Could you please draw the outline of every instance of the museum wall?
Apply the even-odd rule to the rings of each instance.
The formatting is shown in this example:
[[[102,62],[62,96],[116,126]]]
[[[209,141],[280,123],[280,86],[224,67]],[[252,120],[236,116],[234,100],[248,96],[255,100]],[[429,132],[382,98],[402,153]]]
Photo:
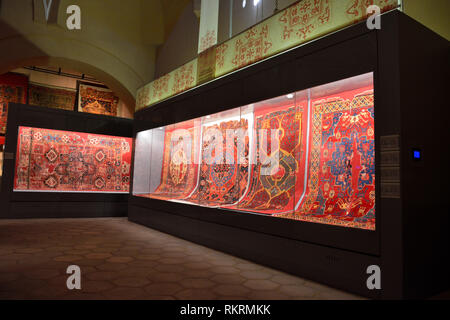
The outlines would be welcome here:
[[[164,43],[159,47],[157,51],[155,79],[170,72],[197,57],[199,30],[199,18],[195,13],[195,3],[191,0],[186,6],[179,19]],[[272,0],[260,0],[262,1],[257,10],[253,5],[253,0],[247,0],[246,8],[242,8],[242,0],[233,0],[232,35],[235,35],[273,14],[276,3]],[[218,44],[230,38],[229,26],[230,20],[230,0],[219,0]],[[279,9],[282,10],[297,0],[279,0]]]
[[[197,55],[199,19],[194,12],[194,2],[190,0],[134,0],[126,1],[115,0],[103,1],[80,0],[75,3],[82,8],[81,30],[68,30],[65,24],[68,16],[65,9],[73,2],[68,0],[53,1],[56,5],[56,19],[45,22],[44,9],[41,0],[2,0],[0,4],[0,74],[27,65],[50,66],[79,71],[91,75],[111,88],[124,102],[132,114],[137,89],[155,78],[167,73],[193,59]],[[446,16],[450,5],[447,0],[404,0],[404,9],[407,14],[449,39],[449,23]],[[272,0],[261,0],[259,7],[253,7],[253,0],[247,0],[246,8],[242,8],[242,0],[233,0],[232,35],[235,35],[272,14],[276,2]],[[230,0],[220,0],[218,41],[222,42],[229,38]],[[296,1],[294,0],[279,0],[278,5],[281,10]]]

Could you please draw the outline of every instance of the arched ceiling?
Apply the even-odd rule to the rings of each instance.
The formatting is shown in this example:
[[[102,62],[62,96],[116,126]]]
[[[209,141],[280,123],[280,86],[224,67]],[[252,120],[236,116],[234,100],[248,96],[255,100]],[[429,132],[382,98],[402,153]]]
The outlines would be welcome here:
[[[0,71],[4,72],[19,67],[19,63],[36,66],[35,58],[41,63],[47,61],[52,67],[79,67],[79,72],[92,74],[121,93],[125,100],[132,106],[137,89],[152,80],[154,75],[156,48],[163,44],[184,8],[191,0],[77,0],[76,4],[81,8],[81,30],[67,30],[66,23],[67,15],[66,10],[69,5],[73,4],[73,0],[54,0],[52,10],[57,18],[51,23],[46,23],[42,0],[9,0],[0,2]],[[54,64],[63,62],[68,65],[60,66]]]

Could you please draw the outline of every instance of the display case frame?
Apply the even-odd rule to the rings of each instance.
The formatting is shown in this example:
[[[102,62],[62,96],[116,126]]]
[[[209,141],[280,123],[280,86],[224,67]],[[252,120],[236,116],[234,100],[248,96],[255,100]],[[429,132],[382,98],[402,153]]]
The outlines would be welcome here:
[[[222,210],[130,196],[129,219],[223,251],[324,283],[373,298],[414,298],[426,296],[448,287],[448,276],[445,270],[449,260],[448,230],[449,220],[445,203],[445,191],[449,188],[442,185],[442,190],[433,185],[419,193],[414,188],[415,184],[424,182],[425,177],[437,176],[438,172],[429,161],[435,161],[443,166],[442,173],[449,174],[440,153],[432,149],[427,139],[431,139],[430,130],[439,134],[439,141],[445,142],[448,137],[442,117],[435,119],[438,123],[432,129],[430,124],[419,123],[422,105],[427,102],[427,94],[432,93],[440,114],[447,113],[443,96],[445,80],[441,65],[445,65],[448,42],[399,11],[395,10],[381,16],[381,30],[369,30],[363,22],[266,60],[139,111],[135,115],[134,137],[137,132],[203,116],[369,72],[374,72],[375,114],[376,229],[372,231],[280,219],[238,212],[226,212]],[[367,268],[371,265],[378,265],[382,271],[382,290],[370,290],[367,286]],[[418,211],[434,201],[436,195],[443,197],[433,206],[436,219],[432,222],[421,222]],[[399,172],[398,182],[382,184],[385,161]],[[422,161],[411,162],[410,149],[415,146],[424,149],[427,144],[427,167]],[[397,157],[389,160],[384,152],[390,138]],[[420,127],[424,135],[412,134],[413,124]],[[436,255],[428,253],[425,247],[435,245]],[[421,180],[411,178],[419,167]],[[416,232],[421,228],[426,238],[420,240]],[[398,188],[389,193],[390,184]],[[421,261],[425,256],[429,261]]]
[[[88,217],[127,216],[127,209],[128,193],[118,193],[72,192],[13,192],[14,182],[17,144],[19,127],[30,127],[56,130],[80,132],[132,138],[132,120],[128,119],[40,107],[11,103],[9,108],[6,138],[4,168],[0,200],[2,204],[1,218],[45,218],[68,217]]]

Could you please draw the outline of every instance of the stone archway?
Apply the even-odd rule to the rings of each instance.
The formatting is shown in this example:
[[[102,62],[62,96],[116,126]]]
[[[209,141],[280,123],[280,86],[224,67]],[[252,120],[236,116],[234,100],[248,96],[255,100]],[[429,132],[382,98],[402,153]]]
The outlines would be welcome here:
[[[114,91],[119,98],[125,102],[131,114],[133,113],[135,103],[134,90],[141,85],[139,77],[129,68],[118,59],[105,51],[90,44],[79,41],[60,39],[39,39],[44,36],[31,36],[26,39],[20,36],[16,36],[0,40],[0,74],[7,72],[20,67],[33,65],[42,66],[60,67],[64,69],[74,70],[85,74],[89,74],[107,85],[110,89]],[[39,48],[33,43],[44,43],[48,48]],[[123,83],[123,78],[127,79],[129,83]],[[69,41],[69,44],[60,42]],[[69,46],[70,50],[66,50]]]

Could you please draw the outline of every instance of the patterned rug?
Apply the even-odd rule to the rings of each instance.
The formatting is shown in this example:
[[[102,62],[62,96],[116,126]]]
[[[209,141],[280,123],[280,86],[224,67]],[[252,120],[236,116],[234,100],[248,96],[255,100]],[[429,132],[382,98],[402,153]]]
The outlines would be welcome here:
[[[25,104],[27,99],[27,93],[28,79],[26,76],[12,73],[8,73],[6,74],[0,75],[0,134],[5,134],[7,125],[8,103],[10,102],[17,103],[21,103]]]
[[[15,170],[14,191],[77,192],[89,192],[128,193],[129,189],[132,139],[128,138],[64,131],[32,128],[28,127],[19,127],[19,132]]]
[[[161,183],[149,197],[165,200],[183,199],[189,196],[196,186],[198,173],[198,165],[195,158],[198,154],[199,136],[200,127],[194,126],[194,121],[189,121],[181,126],[177,125],[175,129],[165,131],[164,144],[163,160],[161,178]]]
[[[203,127],[203,133],[199,179],[197,188],[193,195],[186,200],[197,204],[209,206],[219,206],[236,204],[246,191],[249,177],[248,162],[249,146],[248,135],[243,143],[242,147],[238,145],[237,139],[233,139],[234,143],[232,144],[231,148],[227,148],[226,143],[227,130],[232,130],[237,137],[238,130],[248,130],[248,119],[225,121],[209,126]],[[222,144],[223,153],[219,154],[215,154],[215,144]],[[222,135],[222,141],[215,141],[217,135],[213,134],[217,129]]]
[[[42,86],[41,85],[29,84],[29,104],[32,105],[60,109],[73,111],[75,107],[76,95],[76,91],[72,90]]]
[[[322,98],[312,102],[311,129],[311,146],[308,185],[306,195],[295,214],[285,214],[278,217],[374,230],[375,226],[375,187],[374,132],[374,105],[373,86],[342,93],[337,97]]]
[[[301,192],[301,181],[298,177],[300,172],[299,163],[301,158],[302,136],[302,123],[304,111],[304,106],[300,105],[297,107],[289,106],[276,110],[272,108],[259,115],[255,114],[255,118],[256,138],[254,142],[254,159],[252,167],[250,185],[248,192],[242,201],[238,204],[237,209],[269,214],[284,212],[289,211],[293,212],[296,195]],[[270,165],[271,156],[274,160],[276,152],[278,155],[279,166],[274,166],[271,170]],[[279,144],[272,142],[271,132],[277,132]]]
[[[111,90],[101,87],[83,84],[79,84],[78,111],[83,112],[106,115],[113,116],[117,116],[118,112],[118,105],[119,99]]]

